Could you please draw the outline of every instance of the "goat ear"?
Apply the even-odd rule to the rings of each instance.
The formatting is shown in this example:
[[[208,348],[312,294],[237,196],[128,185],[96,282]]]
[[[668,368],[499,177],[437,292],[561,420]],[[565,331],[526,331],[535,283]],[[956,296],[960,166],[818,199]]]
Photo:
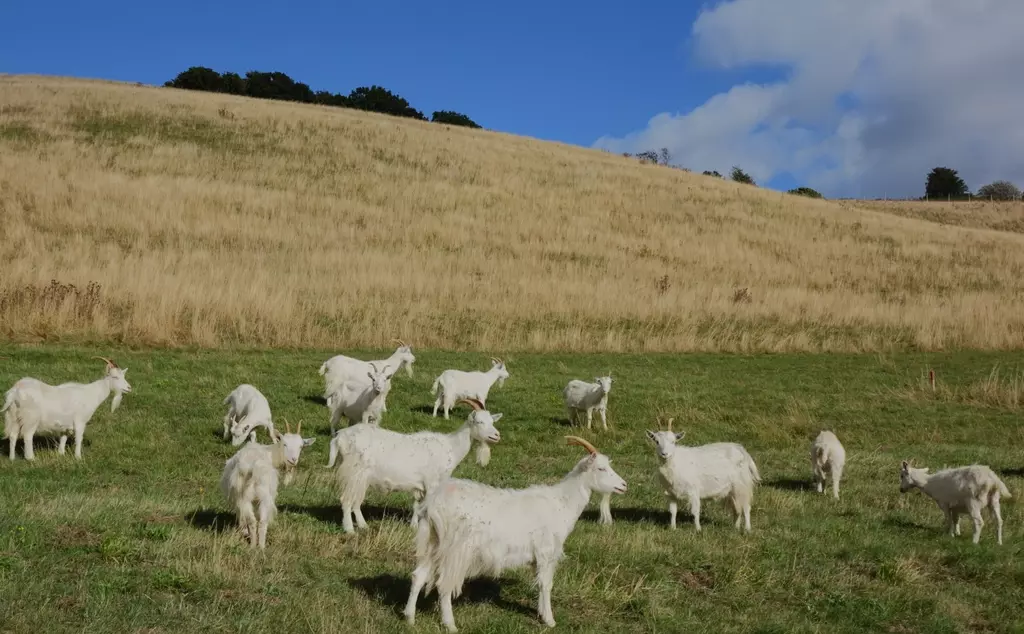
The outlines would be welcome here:
[[[501,413],[495,413],[497,414],[492,414],[492,423],[495,423],[502,418],[503,414]]]
[[[315,437],[311,437],[309,438],[305,438],[302,440],[304,448],[305,447],[307,447],[311,445],[315,442],[316,438]]]
[[[685,435],[685,431],[681,431],[676,433],[675,434],[675,440],[678,441],[682,440]]]
[[[656,442],[656,435],[654,431],[650,430],[646,430],[646,434],[650,440]]]
[[[901,471],[906,473],[909,469],[909,465],[908,461],[904,460],[903,460],[901,464]]]

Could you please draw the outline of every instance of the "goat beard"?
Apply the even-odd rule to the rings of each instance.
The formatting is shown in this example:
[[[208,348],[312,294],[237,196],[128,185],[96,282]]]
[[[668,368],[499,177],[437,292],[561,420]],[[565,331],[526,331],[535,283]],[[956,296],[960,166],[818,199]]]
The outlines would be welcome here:
[[[284,475],[283,484],[286,486],[291,484],[294,479],[295,475],[295,467],[290,465],[285,465],[284,470],[285,474]]]
[[[114,412],[119,406],[123,397],[123,392],[117,391],[114,395],[111,404],[111,412]]]
[[[405,369],[408,377],[413,377],[413,370],[412,365],[407,363],[405,366]]]
[[[476,461],[481,466],[486,466],[489,462],[491,455],[491,450],[490,445],[486,442],[478,442],[476,450]]]

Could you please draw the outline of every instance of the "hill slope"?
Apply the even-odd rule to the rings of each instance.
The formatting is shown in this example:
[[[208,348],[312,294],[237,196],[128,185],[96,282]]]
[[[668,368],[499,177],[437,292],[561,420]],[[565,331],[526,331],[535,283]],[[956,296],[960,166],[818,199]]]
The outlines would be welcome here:
[[[66,339],[173,345],[379,346],[395,335],[417,346],[487,349],[722,350],[861,350],[913,346],[924,348],[1017,346],[1024,327],[1021,293],[1024,235],[947,226],[770,192],[565,145],[345,110],[104,82],[21,76],[0,76],[0,217],[6,238],[0,242],[0,334],[17,340]]]

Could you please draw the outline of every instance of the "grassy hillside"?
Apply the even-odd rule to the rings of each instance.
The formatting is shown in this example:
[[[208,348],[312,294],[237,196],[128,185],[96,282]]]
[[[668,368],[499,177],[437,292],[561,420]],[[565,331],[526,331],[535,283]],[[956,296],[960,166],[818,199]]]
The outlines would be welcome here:
[[[0,76],[0,262],[0,336],[12,340],[115,341],[146,345],[337,347],[378,346],[397,335],[417,347],[488,350],[783,351],[980,348],[1018,347],[1024,327],[1024,235],[946,226],[761,190],[576,147],[350,111],[104,82],[21,76]]]
[[[1020,632],[1024,597],[1024,472],[1021,467],[1020,375],[1010,354],[963,353],[944,355],[511,355],[506,387],[493,390],[488,406],[504,415],[490,465],[462,464],[455,474],[506,487],[556,482],[582,457],[580,448],[565,446],[566,425],[558,391],[568,378],[612,370],[618,378],[610,398],[611,430],[584,432],[628,482],[629,492],[613,499],[614,526],[596,524],[597,496],[567,542],[552,597],[558,632],[871,633]],[[322,386],[315,370],[327,352],[113,352],[135,389],[112,415],[106,402],[89,425],[81,463],[39,439],[34,462],[0,458],[0,632],[441,632],[436,596],[421,601],[417,625],[411,631],[400,618],[414,564],[413,530],[407,523],[411,497],[373,493],[366,500],[367,532],[343,536],[337,494],[327,469],[327,412],[316,400]],[[303,431],[318,439],[303,455],[295,483],[281,490],[265,553],[254,555],[239,536],[217,486],[221,468],[234,449],[219,439],[223,396],[244,379],[266,391],[277,420],[304,420]],[[739,440],[752,452],[765,481],[755,492],[751,535],[737,534],[724,504],[705,502],[699,536],[687,510],[680,509],[678,530],[669,531],[666,503],[654,479],[657,460],[643,433],[660,409],[674,416],[690,443]],[[946,536],[940,510],[918,492],[899,494],[898,463],[907,458],[934,468],[980,461],[999,471],[1015,497],[1004,501],[1004,546],[996,546],[993,522],[987,520],[980,546],[971,545],[966,517],[959,540]],[[538,632],[532,572],[524,569],[493,579],[472,580],[453,608],[462,632]],[[393,430],[454,429],[467,415],[461,407],[449,422],[429,417],[430,382],[441,368],[480,365],[486,354],[421,354],[414,377],[397,376],[384,423]],[[31,350],[1,348],[0,386],[27,374],[56,382],[97,376],[103,365],[88,357],[110,351],[49,346]],[[808,445],[821,426],[831,426],[844,441],[849,457],[840,502],[811,491]],[[928,366],[938,371],[934,396],[922,378]]]
[[[941,224],[988,229],[1009,232],[1024,233],[1024,202],[1003,202],[978,200],[949,202],[933,201],[898,201],[842,201],[841,205],[880,211],[905,217],[922,219]]]

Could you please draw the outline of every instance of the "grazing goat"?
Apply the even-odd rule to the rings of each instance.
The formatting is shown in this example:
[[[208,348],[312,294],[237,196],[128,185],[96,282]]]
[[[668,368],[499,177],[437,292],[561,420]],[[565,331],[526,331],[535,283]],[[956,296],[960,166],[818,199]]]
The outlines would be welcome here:
[[[839,499],[840,482],[845,464],[845,449],[834,433],[828,430],[822,430],[811,444],[810,455],[814,480],[818,492],[823,493],[826,476],[830,477],[832,481],[833,498]]]
[[[400,345],[389,358],[375,361],[366,361],[343,355],[337,355],[324,362],[319,369],[319,374],[324,377],[325,383],[324,399],[328,398],[330,394],[334,392],[340,384],[349,379],[361,379],[364,374],[371,371],[371,364],[375,364],[383,369],[393,368],[395,373],[404,366],[409,377],[413,376],[412,364],[416,361],[412,352],[411,347],[402,340],[393,339]],[[381,411],[387,411],[385,406]]]
[[[607,430],[607,422],[606,415],[608,395],[612,385],[612,376],[596,377],[595,383],[589,383],[581,380],[573,379],[566,386],[563,391],[563,396],[568,412],[568,419],[570,424],[575,424],[581,412],[586,411],[588,431],[592,427],[592,413],[596,409],[600,415],[603,428]]]
[[[0,410],[5,414],[5,435],[9,441],[9,458],[14,461],[16,442],[19,435],[23,438],[25,460],[34,460],[33,438],[35,434],[60,435],[58,453],[64,456],[68,436],[74,434],[76,459],[82,459],[81,451],[85,428],[97,408],[113,393],[111,412],[118,408],[124,393],[132,392],[132,386],[125,380],[126,369],[119,368],[113,361],[102,357],[95,357],[106,362],[105,376],[89,384],[69,382],[54,386],[30,377],[21,378],[6,392],[3,406]]]
[[[502,489],[463,479],[448,479],[429,491],[423,503],[417,529],[417,565],[412,574],[412,586],[405,610],[406,621],[414,624],[417,599],[421,590],[437,587],[442,621],[448,632],[457,632],[452,611],[452,598],[460,596],[466,578],[484,575],[496,577],[507,569],[533,564],[539,588],[538,613],[545,624],[552,627],[555,623],[550,601],[555,570],[563,554],[563,546],[594,491],[601,493],[625,493],[628,485],[611,467],[610,460],[582,438],[568,436],[569,443],[584,447],[589,452],[558,484],[533,486],[523,489]]]
[[[364,379],[350,379],[343,382],[327,397],[327,404],[331,411],[330,427],[332,436],[341,417],[344,416],[350,424],[363,423],[379,424],[384,408],[386,395],[390,388],[390,380],[396,370],[390,369],[379,369],[375,364],[371,364],[372,371],[367,373],[369,383]]]
[[[385,491],[409,491],[414,499],[412,522],[415,527],[419,517],[421,500],[439,481],[447,479],[468,453],[473,443],[477,442],[477,463],[486,467],[490,458],[490,444],[500,442],[500,433],[493,425],[503,417],[501,413],[491,414],[477,401],[466,401],[473,409],[466,421],[458,430],[447,434],[429,431],[403,434],[371,425],[357,425],[338,431],[331,440],[328,467],[333,467],[338,457],[342,459],[337,474],[343,513],[343,531],[353,532],[352,514],[360,530],[367,527],[360,509],[369,487]]]
[[[222,403],[230,406],[224,418],[224,440],[230,437],[232,446],[238,446],[248,438],[251,442],[256,442],[255,428],[260,427],[266,428],[272,441],[276,441],[277,434],[274,428],[269,403],[263,394],[254,386],[247,384],[237,386]]]
[[[1000,507],[1000,497],[1012,498],[1011,493],[995,472],[989,466],[976,464],[957,468],[944,469],[932,474],[928,474],[929,468],[912,468],[907,461],[902,461],[900,475],[900,492],[904,493],[913,488],[918,488],[934,500],[945,515],[950,536],[960,536],[959,517],[963,513],[970,516],[974,524],[973,544],[979,543],[983,522],[981,511],[987,507],[996,521],[997,531],[997,544],[1002,545],[1003,522]]]
[[[303,448],[313,444],[315,438],[301,438],[301,420],[293,434],[286,420],[286,433],[278,436],[277,442],[270,445],[263,445],[252,442],[246,444],[226,462],[220,481],[220,488],[228,503],[234,507],[240,529],[253,547],[265,548],[267,529],[276,513],[275,501],[278,489],[279,475],[278,470],[284,466],[286,470],[284,485],[290,483]],[[254,508],[254,502],[259,504],[259,515],[258,520]]]
[[[435,379],[431,393],[437,395],[432,416],[437,417],[438,408],[443,405],[444,419],[448,419],[450,410],[458,400],[471,399],[478,401],[486,406],[486,400],[491,387],[496,381],[499,387],[503,386],[506,379],[510,376],[503,361],[497,358],[492,358],[492,366],[487,372],[477,371],[464,371],[452,369],[445,370],[442,374]]]
[[[748,533],[751,529],[750,513],[754,485],[760,482],[761,478],[755,463],[747,451],[740,444],[722,442],[690,447],[675,444],[684,437],[685,432],[672,433],[671,426],[673,419],[668,418],[667,431],[646,431],[647,435],[655,445],[662,462],[658,471],[660,481],[669,500],[670,527],[675,530],[678,502],[688,499],[696,530],[701,531],[700,516],[702,499],[728,499],[732,504],[735,515],[735,526],[738,530],[742,523]]]

